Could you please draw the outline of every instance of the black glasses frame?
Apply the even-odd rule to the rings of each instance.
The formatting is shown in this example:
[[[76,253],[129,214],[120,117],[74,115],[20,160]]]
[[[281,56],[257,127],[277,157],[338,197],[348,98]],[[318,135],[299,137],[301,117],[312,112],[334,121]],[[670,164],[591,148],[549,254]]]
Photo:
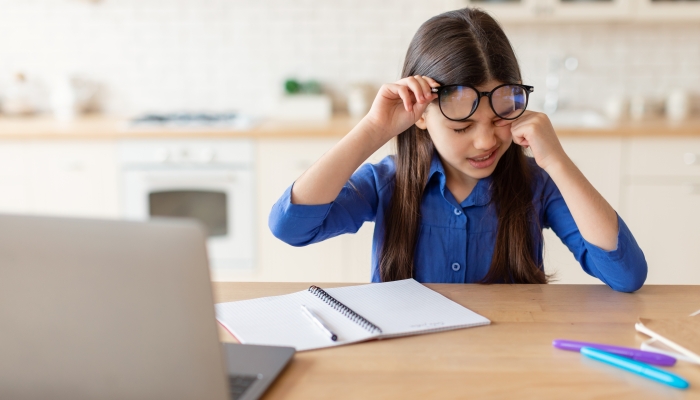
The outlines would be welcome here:
[[[478,108],[481,98],[485,96],[488,97],[490,106],[496,115],[500,118],[507,120],[512,120],[516,119],[522,115],[526,109],[529,101],[529,93],[534,92],[534,87],[526,85],[514,83],[506,83],[496,87],[489,92],[482,92],[478,90],[472,85],[464,84],[446,85],[437,87],[431,89],[431,93],[438,93],[438,104],[443,115],[448,119],[452,121],[464,121],[471,117]],[[447,116],[442,109],[441,92],[448,88],[455,87],[469,87],[477,93],[476,104],[470,114],[464,118],[460,119],[453,119]],[[504,118],[497,114],[492,102],[492,93],[505,86],[517,86],[525,89],[525,107],[520,114],[511,118]]]

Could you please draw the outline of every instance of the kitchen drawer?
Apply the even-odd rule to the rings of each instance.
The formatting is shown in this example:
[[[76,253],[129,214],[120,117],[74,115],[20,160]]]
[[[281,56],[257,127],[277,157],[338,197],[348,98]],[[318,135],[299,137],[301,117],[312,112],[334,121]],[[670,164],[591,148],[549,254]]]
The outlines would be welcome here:
[[[633,139],[629,141],[628,154],[627,175],[636,176],[700,176],[700,139],[692,138],[655,138],[653,139]]]
[[[304,247],[291,247],[273,236],[268,227],[268,219],[271,208],[286,189],[307,169],[326,152],[337,143],[338,139],[280,139],[268,140],[257,140],[258,211],[259,241],[258,266],[255,273],[247,276],[228,276],[228,280],[280,281],[353,282],[370,282],[372,240],[374,227],[374,223],[365,223],[356,234],[343,235]],[[392,152],[392,144],[387,144],[370,156],[367,162],[376,163]]]
[[[646,284],[700,284],[700,248],[697,244],[700,236],[700,214],[697,210],[700,203],[700,185],[682,184],[633,183],[625,186],[623,190],[623,201],[626,212],[625,220],[644,254],[648,264],[649,271]]]
[[[42,141],[30,144],[28,173],[31,184],[31,197],[32,211],[39,214],[71,216],[112,218],[118,217],[118,201],[116,147],[113,142]]]

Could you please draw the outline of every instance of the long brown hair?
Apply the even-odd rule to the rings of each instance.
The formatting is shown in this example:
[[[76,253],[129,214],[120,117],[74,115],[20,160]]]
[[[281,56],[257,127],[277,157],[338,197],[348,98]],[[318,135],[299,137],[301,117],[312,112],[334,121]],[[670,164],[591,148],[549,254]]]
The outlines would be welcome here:
[[[402,77],[418,75],[428,76],[445,84],[463,83],[478,86],[491,80],[502,82],[521,82],[520,68],[512,48],[504,32],[495,20],[483,11],[467,8],[441,14],[425,22],[418,30],[409,46],[403,68]],[[498,223],[495,247],[489,271],[480,283],[547,283],[547,277],[535,260],[535,235],[541,236],[541,230],[532,228],[537,222],[534,214],[531,185],[532,175],[523,148],[512,143],[499,161],[492,175],[492,203],[497,211]],[[385,222],[385,233],[379,263],[381,281],[389,281],[413,277],[415,252],[420,224],[422,199],[427,182],[434,146],[427,132],[414,125],[397,136],[395,161],[396,171],[394,190]]]

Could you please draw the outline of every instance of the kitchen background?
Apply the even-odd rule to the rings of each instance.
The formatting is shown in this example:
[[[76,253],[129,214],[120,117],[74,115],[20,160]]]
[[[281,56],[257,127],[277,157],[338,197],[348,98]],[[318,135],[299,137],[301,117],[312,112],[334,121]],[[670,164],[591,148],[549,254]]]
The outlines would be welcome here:
[[[380,84],[398,79],[407,46],[419,25],[434,14],[468,5],[467,1],[0,0],[0,197],[16,200],[0,202],[0,212],[146,218],[157,200],[167,210],[169,202],[189,199],[211,209],[227,207],[230,215],[256,217],[242,224],[245,226],[208,226],[221,232],[210,240],[210,250],[224,259],[232,254],[246,254],[245,262],[213,262],[215,279],[347,281],[368,280],[371,224],[355,236],[294,250],[270,237],[265,221],[270,205],[302,170],[336,141],[353,123],[341,116],[349,111],[360,116]],[[537,2],[473,3],[491,10],[502,22],[521,63],[525,83],[535,86],[530,108],[547,111],[557,126],[579,133],[563,140],[577,162],[624,218],[646,215],[656,206],[650,204],[640,208],[633,199],[646,195],[644,191],[670,187],[683,193],[698,193],[698,172],[679,169],[662,173],[644,170],[644,164],[663,151],[667,130],[681,129],[684,142],[675,145],[682,149],[678,163],[686,168],[700,160],[700,0],[681,0],[670,7],[685,7],[659,13],[650,7],[674,2],[614,0],[609,10],[603,2]],[[187,112],[222,119],[225,124],[183,132],[180,126],[141,133],[126,122],[129,118]],[[693,250],[675,256],[682,264],[674,275],[650,273],[652,283],[700,283],[700,266]],[[563,283],[593,282],[571,263],[570,256],[553,243],[550,261]],[[658,244],[651,232],[660,226],[656,221],[650,229],[640,222],[633,229],[650,259],[650,268],[666,260],[667,245]],[[294,79],[314,92],[322,93],[296,97],[285,94],[285,80]],[[634,139],[635,126],[654,125],[651,142]],[[700,220],[696,195],[682,204],[692,213],[683,217],[690,221]],[[696,227],[675,228],[689,243],[700,237]],[[232,191],[243,192],[248,201],[231,204]],[[216,164],[209,175],[200,175],[203,163]],[[92,111],[91,124],[85,127],[83,111]],[[87,197],[99,198],[95,206],[80,202]],[[245,228],[245,239],[227,237]],[[266,163],[289,158],[287,165]],[[30,160],[47,163],[43,171]],[[264,125],[275,119],[296,120]],[[676,148],[668,148],[668,157],[675,157]],[[391,152],[387,146],[374,159]],[[55,206],[62,197],[66,207]],[[54,176],[47,184],[41,176]],[[197,216],[216,220],[216,215]]]
[[[335,109],[345,108],[345,95],[352,84],[392,82],[398,78],[408,44],[420,24],[437,13],[467,5],[461,1],[371,0],[347,1],[306,0],[302,1],[267,0],[253,1],[201,0],[106,0],[93,2],[74,0],[0,0],[0,72],[3,87],[20,71],[48,93],[57,80],[70,75],[100,83],[105,90],[102,107],[109,113],[134,114],[150,111],[199,110],[234,110],[257,115],[273,115],[285,78],[314,79],[335,95]],[[700,94],[700,25],[697,21],[595,23],[595,18],[583,23],[544,23],[523,18],[520,24],[508,18],[505,29],[516,50],[526,83],[536,86],[533,103],[543,107],[547,74],[553,70],[552,62],[563,57],[575,57],[580,62],[575,72],[563,68],[559,85],[561,102],[571,107],[603,110],[610,97],[640,95],[659,105],[674,88]],[[49,108],[48,96],[37,99],[43,109]]]

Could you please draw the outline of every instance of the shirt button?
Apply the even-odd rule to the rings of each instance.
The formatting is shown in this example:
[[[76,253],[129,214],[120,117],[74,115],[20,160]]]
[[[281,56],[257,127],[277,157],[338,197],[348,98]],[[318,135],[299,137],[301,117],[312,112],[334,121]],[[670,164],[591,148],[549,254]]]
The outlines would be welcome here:
[[[457,208],[456,207],[453,211],[455,215],[461,215],[462,213],[463,212],[459,209]]]
[[[451,266],[452,270],[456,272],[460,270],[461,266],[459,263],[453,263]]]

